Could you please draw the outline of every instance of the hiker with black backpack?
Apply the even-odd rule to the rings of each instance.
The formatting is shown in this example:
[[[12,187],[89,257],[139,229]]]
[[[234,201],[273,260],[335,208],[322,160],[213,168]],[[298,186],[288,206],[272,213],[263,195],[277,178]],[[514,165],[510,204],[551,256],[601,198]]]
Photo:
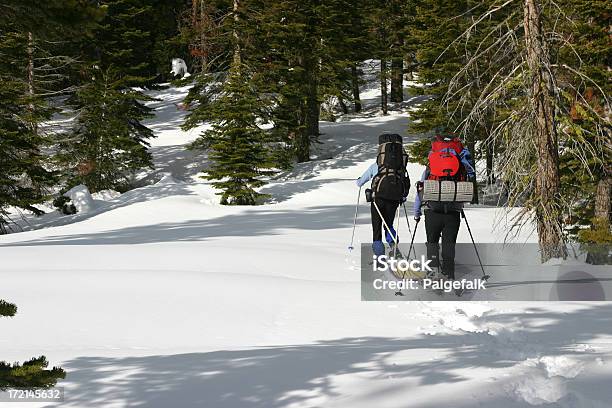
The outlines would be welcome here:
[[[417,223],[420,221],[422,205],[426,207],[424,212],[427,241],[427,257],[432,261],[430,265],[441,269],[442,274],[451,280],[455,279],[455,246],[460,224],[460,218],[463,213],[463,202],[473,202],[475,173],[471,160],[470,151],[463,146],[459,138],[448,136],[436,136],[432,143],[432,147],[428,157],[428,165],[423,173],[420,181],[416,183],[417,191],[414,207],[414,216]],[[439,242],[441,237],[442,244],[442,263],[439,258],[440,248]]]
[[[382,232],[384,227],[386,241],[392,249],[399,239],[393,225],[396,212],[400,203],[404,202],[410,187],[410,181],[406,169],[408,157],[403,147],[403,141],[401,136],[397,134],[381,134],[379,138],[379,144],[376,162],[371,165],[355,183],[360,187],[372,180],[371,189],[366,189],[366,200],[371,203],[371,212],[373,235],[373,242],[372,247],[375,255],[379,256],[385,254],[385,248],[382,239]]]

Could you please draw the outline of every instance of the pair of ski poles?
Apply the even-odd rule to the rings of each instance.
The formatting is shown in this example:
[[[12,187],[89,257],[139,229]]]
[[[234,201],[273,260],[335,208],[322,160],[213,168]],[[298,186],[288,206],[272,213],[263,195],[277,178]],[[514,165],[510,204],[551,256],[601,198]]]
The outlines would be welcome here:
[[[465,222],[481,269],[483,280],[487,280],[491,277],[485,273],[483,265],[470,227],[464,212],[461,208],[461,215]],[[413,234],[410,227],[407,211],[404,202],[402,204],[408,229],[411,236],[411,241],[408,253],[408,257],[411,254],[414,246],[414,242],[420,218],[415,218],[415,229]],[[354,248],[353,244],[354,242],[354,237],[356,226],[356,221],[358,213],[359,202],[361,193],[361,187],[360,185],[358,193],[357,201],[355,209],[354,219],[351,242],[348,248],[351,252]],[[395,245],[395,250],[398,247],[397,234],[391,234],[391,231],[375,202],[373,203],[386,229],[393,238]],[[399,207],[398,212],[397,218],[399,218]],[[416,251],[415,256],[416,258]]]
[[[354,237],[356,226],[356,222],[361,192],[361,185],[359,188],[356,206],[355,209],[353,227],[352,232],[351,241],[348,247],[349,251],[353,250]],[[398,247],[397,234],[398,233],[392,234],[390,229],[375,202],[374,201],[374,205],[381,219],[384,226],[387,231],[391,236],[394,242],[396,251]],[[409,233],[411,236],[411,244],[410,249],[407,256],[409,256],[412,251],[414,240],[414,235],[412,233],[408,219],[407,209],[406,211],[405,203],[402,203],[403,209],[404,209],[405,217]],[[396,217],[399,224],[399,206],[398,209],[398,213]],[[419,221],[417,219],[417,227]],[[416,233],[416,225],[415,227],[415,235]]]
[[[371,201],[378,214],[386,230],[392,238],[394,242],[394,252],[393,257],[397,257],[398,245],[399,247],[398,236],[397,232],[399,229],[399,207],[398,205],[396,217],[397,224],[396,229],[394,234],[391,229],[387,224],[378,206],[375,201]],[[408,219],[407,209],[406,211],[405,203],[402,203],[402,208],[403,206],[406,221],[409,233],[411,236],[411,243],[408,255],[409,258],[412,250],[416,233],[418,226],[419,219],[416,219],[416,222],[414,234],[412,233]],[[359,199],[360,195],[359,193],[355,214],[355,218],[353,228],[353,234],[351,240],[351,244],[348,249],[352,249],[353,240],[356,222],[357,210],[359,203]],[[403,296],[402,290],[398,290],[395,294],[397,296]],[[416,257],[416,251],[415,253],[415,259]],[[402,277],[404,280],[405,276]],[[405,275],[405,270],[403,274]]]

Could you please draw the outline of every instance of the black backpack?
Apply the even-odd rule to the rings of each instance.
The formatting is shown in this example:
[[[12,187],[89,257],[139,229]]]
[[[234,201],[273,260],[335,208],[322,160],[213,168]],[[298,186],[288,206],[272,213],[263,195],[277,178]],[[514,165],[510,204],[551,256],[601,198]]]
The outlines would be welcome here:
[[[406,169],[408,157],[403,147],[402,137],[397,134],[383,134],[379,136],[379,144],[377,158],[378,172],[372,182],[372,188],[374,197],[395,201],[399,201],[407,196],[410,186],[410,181]]]

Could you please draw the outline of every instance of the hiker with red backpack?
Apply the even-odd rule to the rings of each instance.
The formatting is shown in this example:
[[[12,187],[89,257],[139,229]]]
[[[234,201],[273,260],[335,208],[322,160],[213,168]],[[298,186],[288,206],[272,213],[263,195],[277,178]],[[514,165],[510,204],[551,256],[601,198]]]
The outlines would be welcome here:
[[[427,241],[427,257],[433,261],[429,265],[439,267],[444,275],[449,279],[455,279],[455,245],[460,225],[460,218],[463,212],[463,203],[472,201],[475,176],[474,168],[471,163],[471,156],[469,150],[463,146],[459,138],[450,136],[436,136],[432,143],[432,147],[428,157],[428,164],[420,180],[417,184],[417,192],[414,207],[414,217],[417,223],[420,221],[422,205],[426,207],[424,212]],[[440,248],[439,242],[441,237],[442,244],[442,263],[439,258]]]
[[[373,235],[373,242],[372,247],[375,255],[379,256],[385,254],[385,248],[382,239],[382,232],[384,227],[386,241],[392,249],[399,239],[393,225],[398,206],[406,200],[410,186],[410,180],[406,170],[408,157],[403,147],[402,137],[397,134],[386,134],[379,135],[379,144],[376,162],[371,165],[355,183],[360,187],[372,180],[371,189],[366,189],[366,200],[371,203],[371,211]]]

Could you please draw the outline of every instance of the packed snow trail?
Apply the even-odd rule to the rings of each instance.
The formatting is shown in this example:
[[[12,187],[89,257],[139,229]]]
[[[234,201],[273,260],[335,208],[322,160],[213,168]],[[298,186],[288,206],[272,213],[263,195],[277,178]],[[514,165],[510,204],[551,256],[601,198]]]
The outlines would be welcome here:
[[[33,222],[31,231],[0,237],[0,297],[19,305],[17,317],[0,320],[0,358],[17,362],[42,354],[68,371],[64,385],[67,407],[212,407],[216,408],[327,407],[523,407],[535,405],[562,407],[607,407],[612,399],[610,387],[612,348],[611,305],[606,303],[474,303],[360,302],[359,250],[348,252],[357,188],[354,181],[374,158],[376,137],[385,130],[406,135],[407,115],[396,112],[386,117],[366,114],[349,121],[321,124],[323,145],[314,153],[319,159],[298,165],[292,172],[280,175],[264,188],[275,201],[258,207],[221,207],[210,184],[196,177],[200,165],[205,162],[205,155],[184,151],[184,147],[198,132],[180,132],[181,114],[174,105],[185,95],[186,88],[158,91],[157,117],[149,123],[157,135],[151,148],[159,169],[141,178],[146,185],[117,197],[101,197],[91,212],[69,216],[49,215]],[[493,228],[502,216],[495,208],[471,207],[466,212],[478,242],[501,242],[504,232]],[[369,208],[361,202],[355,245],[370,241]],[[412,180],[418,179],[422,168],[412,164],[409,169]],[[459,241],[470,242],[466,228],[460,228]],[[422,227],[415,239],[425,240]],[[409,236],[403,224],[399,236]],[[534,240],[526,234],[519,240]]]

